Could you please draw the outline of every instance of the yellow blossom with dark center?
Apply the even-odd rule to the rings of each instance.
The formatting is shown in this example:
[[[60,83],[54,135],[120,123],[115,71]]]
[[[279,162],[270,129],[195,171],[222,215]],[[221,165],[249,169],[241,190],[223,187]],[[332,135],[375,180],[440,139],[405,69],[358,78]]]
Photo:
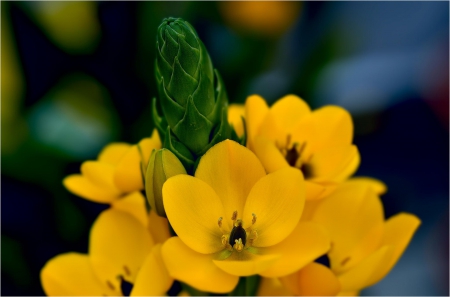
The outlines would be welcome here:
[[[248,276],[256,274],[271,277],[287,275],[296,271],[327,251],[329,247],[328,237],[323,229],[311,222],[299,223],[305,199],[302,174],[300,170],[288,167],[267,175],[262,165],[252,152],[234,141],[226,140],[212,147],[201,159],[194,177],[186,175],[177,175],[167,180],[163,188],[163,197],[166,214],[178,237],[171,238],[163,245],[162,254],[170,274],[174,277],[200,290],[221,293],[230,292],[237,283],[240,276]]]

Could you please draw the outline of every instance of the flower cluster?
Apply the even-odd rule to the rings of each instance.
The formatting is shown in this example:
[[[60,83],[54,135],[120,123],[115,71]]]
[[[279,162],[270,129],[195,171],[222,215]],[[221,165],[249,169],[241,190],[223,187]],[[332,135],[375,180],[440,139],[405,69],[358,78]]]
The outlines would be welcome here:
[[[163,116],[154,113],[158,132],[134,145],[119,143],[109,145],[99,155],[97,161],[83,162],[80,174],[66,177],[64,184],[70,192],[95,202],[110,204],[110,208],[101,213],[92,227],[88,254],[68,253],[52,258],[41,271],[41,281],[47,295],[147,295],[223,293],[238,295],[354,295],[383,278],[393,267],[406,248],[421,221],[412,214],[402,213],[385,220],[380,196],[387,190],[381,181],[365,177],[352,177],[360,162],[359,152],[353,143],[353,126],[350,114],[338,106],[328,106],[312,111],[302,99],[293,95],[285,96],[269,107],[263,98],[255,95],[248,97],[244,106],[232,105],[228,107],[218,90],[211,89],[214,82],[211,62],[205,48],[191,26],[179,19],[166,19],[160,27],[158,35],[159,53],[156,72],[163,104]],[[226,111],[227,117],[213,114],[217,106]],[[183,79],[192,83],[186,88],[180,83]],[[186,55],[186,49],[192,50],[195,55]]]

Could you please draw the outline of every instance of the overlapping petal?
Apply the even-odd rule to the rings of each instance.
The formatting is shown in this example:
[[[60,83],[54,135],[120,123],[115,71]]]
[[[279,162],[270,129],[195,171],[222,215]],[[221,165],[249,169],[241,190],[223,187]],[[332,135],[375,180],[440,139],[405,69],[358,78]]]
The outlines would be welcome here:
[[[240,276],[248,276],[257,274],[261,274],[261,272],[265,271],[280,259],[281,255],[277,254],[259,255],[255,255],[250,253],[244,252],[239,253],[235,252],[230,257],[225,260],[213,260],[214,264],[227,273],[231,275]]]
[[[89,253],[92,266],[94,271],[101,282],[109,283],[111,287],[116,288],[120,286],[120,281],[117,277],[120,275],[129,282],[134,282],[136,276],[139,269],[153,246],[153,241],[146,229],[135,217],[128,213],[112,208],[101,213],[91,229],[89,248]]]
[[[203,181],[197,178],[187,175],[177,175],[167,180],[163,187],[163,198],[165,210],[168,218],[172,226],[177,234],[184,243],[194,250],[200,253],[208,254],[217,252],[224,248],[221,242],[222,234],[218,226],[218,219],[225,216],[224,208],[221,200],[211,187]]]
[[[121,295],[120,288],[113,290],[105,283],[100,282],[92,269],[88,255],[76,253],[65,253],[57,256],[47,262],[41,272],[41,282],[45,293],[49,296],[88,296],[117,295]]]
[[[234,141],[226,140],[211,148],[201,159],[195,173],[195,177],[200,179],[207,183],[215,192],[221,200],[224,210],[224,218],[230,218],[235,210],[241,216],[246,199],[255,183],[265,175],[264,169],[257,157],[249,150]],[[227,219],[225,222],[231,230],[231,220]]]
[[[121,199],[117,200],[112,203],[112,208],[117,209],[130,214],[136,218],[143,226],[148,226],[148,217],[145,204],[145,197],[138,191],[130,193]]]
[[[286,238],[295,228],[301,216],[305,200],[303,176],[300,170],[288,167],[265,176],[258,181],[251,190],[246,201],[242,218],[250,223],[253,213],[257,216],[256,223],[251,227],[258,230],[258,239],[254,242],[254,246],[259,247],[265,247],[277,244]]]
[[[213,262],[213,255],[205,255],[196,252],[182,242],[180,238],[176,237],[172,237],[163,244],[162,251],[163,258],[170,275],[174,278],[190,285],[200,290],[217,293],[226,293],[232,291],[237,284],[239,279],[239,277],[227,273],[218,267]]]
[[[319,225],[311,222],[301,222],[296,227],[292,233],[282,242],[276,245],[267,248],[261,249],[261,252],[265,254],[280,254],[281,258],[273,265],[265,271],[261,273],[262,276],[269,277],[278,277],[290,274],[298,270],[326,253],[330,247],[330,242],[329,237],[325,229]]]
[[[162,245],[158,244],[153,247],[151,251],[146,258],[141,267],[138,274],[132,290],[130,296],[163,296],[169,289],[173,282],[173,278],[169,274],[166,268],[162,258],[161,251],[161,246]]]
[[[247,98],[245,105],[245,114],[247,130],[248,137],[247,140],[247,147],[251,149],[253,148],[253,140],[258,134],[261,125],[269,110],[269,108],[267,104],[263,98],[257,95],[252,95]]]
[[[230,104],[228,107],[228,122],[233,126],[235,130],[237,135],[240,137],[245,134],[244,133],[244,126],[243,119],[245,115],[245,106],[241,104]]]
[[[110,203],[116,200],[120,197],[118,193],[115,189],[107,188],[102,187],[94,183],[89,180],[84,176],[79,174],[74,174],[66,177],[63,181],[64,186],[71,192],[79,196],[92,201],[99,203]]]
[[[312,262],[297,272],[281,278],[281,283],[292,292],[291,294],[298,296],[335,296],[340,290],[341,285],[332,271],[324,265],[318,263]]]
[[[331,266],[334,270],[341,271],[349,268],[357,263],[366,256],[375,251],[381,240],[383,232],[383,222],[384,222],[382,206],[378,196],[365,183],[343,183],[335,192],[325,199],[315,208],[312,220],[319,223],[327,229],[330,235],[332,243],[332,248],[330,252],[330,258]]]

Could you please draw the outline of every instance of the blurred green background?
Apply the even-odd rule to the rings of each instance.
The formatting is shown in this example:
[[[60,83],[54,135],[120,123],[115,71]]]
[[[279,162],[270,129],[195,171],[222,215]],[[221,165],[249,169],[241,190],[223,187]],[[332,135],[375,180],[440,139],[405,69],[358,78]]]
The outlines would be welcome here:
[[[86,252],[90,226],[105,205],[96,204],[71,195],[62,185],[63,176],[78,172],[82,161],[95,158],[103,146],[112,141],[135,142],[152,133],[151,100],[157,94],[154,73],[156,29],[164,17],[183,17],[195,27],[210,53],[215,67],[221,72],[231,103],[243,103],[249,94],[260,94],[270,103],[286,94],[293,93],[302,97],[314,108],[329,104],[341,105],[352,113],[355,125],[355,141],[363,158],[357,175],[367,175],[382,179],[390,189],[383,198],[386,217],[404,210],[419,215],[423,223],[405,254],[393,271],[380,283],[363,291],[362,295],[448,295],[449,143],[449,2],[1,2],[1,221],[2,225],[1,254],[2,295],[43,295],[38,273],[47,260],[60,253],[71,251]]]

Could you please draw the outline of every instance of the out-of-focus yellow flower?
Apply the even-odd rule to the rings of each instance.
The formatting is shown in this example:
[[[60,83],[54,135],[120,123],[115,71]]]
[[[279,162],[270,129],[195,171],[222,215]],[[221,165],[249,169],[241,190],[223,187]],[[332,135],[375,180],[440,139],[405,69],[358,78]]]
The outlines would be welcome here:
[[[157,132],[154,129],[152,137],[142,139],[137,145],[132,145],[125,143],[112,143],[105,147],[99,155],[97,161],[87,161],[82,164],[81,169],[81,174],[70,175],[64,179],[63,183],[68,190],[77,195],[89,200],[100,203],[110,203],[119,199],[125,194],[144,189],[143,180],[143,172],[146,172],[148,161],[152,150],[161,148],[161,143]]]
[[[219,3],[221,13],[225,20],[230,26],[264,36],[275,37],[284,33],[294,22],[300,13],[301,3],[299,2],[285,1],[229,1]]]
[[[59,255],[48,261],[41,272],[41,281],[46,295],[59,296],[65,295],[114,296],[122,296],[121,285],[122,280],[135,284],[130,294],[134,296],[145,295],[164,295],[173,283],[166,269],[161,256],[161,244],[170,237],[167,220],[156,215],[152,211],[149,216],[142,216],[145,212],[144,197],[137,191],[135,194],[127,196],[109,209],[102,212],[95,222],[90,232],[89,254],[82,254],[74,252]]]
[[[262,165],[252,152],[234,141],[226,140],[214,146],[201,158],[194,177],[186,175],[178,175],[167,180],[163,188],[164,205],[168,219],[178,236],[169,239],[162,247],[162,253],[170,275],[200,290],[221,293],[229,292],[235,287],[240,276],[247,276],[257,274],[268,277],[275,277],[287,275],[296,271],[328,251],[330,243],[325,232],[319,225],[309,222],[299,222],[305,200],[303,179],[300,170],[288,167],[267,175]]]
[[[312,262],[297,272],[281,278],[262,278],[258,292],[258,296],[335,296],[340,290],[340,284],[337,278],[329,268],[319,263]]]
[[[13,33],[10,22],[10,17],[8,13],[9,7],[3,4],[1,15],[1,111],[1,121],[2,141],[1,145],[2,155],[13,152],[26,138],[28,130],[27,125],[21,113],[21,108],[25,87],[19,58],[18,56]]]
[[[29,5],[37,22],[43,29],[52,41],[66,51],[70,53],[79,54],[91,53],[96,47],[100,40],[101,28],[98,20],[97,3],[88,1],[62,2],[43,2],[35,2]]]
[[[330,267],[338,278],[341,285],[341,294],[357,294],[359,290],[374,284],[383,278],[392,268],[403,253],[420,223],[419,219],[412,214],[402,213],[396,215],[385,221],[382,204],[379,197],[386,189],[382,183],[372,179],[359,178],[347,181],[342,184],[329,196],[318,203],[312,212],[311,220],[320,224],[327,229],[330,235],[332,246],[328,255],[330,262]]]
[[[289,95],[282,98],[269,108],[264,99],[256,95],[247,98],[245,116],[247,128],[247,146],[258,156],[268,173],[290,166],[298,168],[302,170],[306,183],[306,199],[309,200],[322,198],[332,192],[337,184],[345,180],[354,173],[360,162],[360,157],[356,146],[352,145],[353,131],[353,126],[350,114],[345,110],[336,106],[326,106],[311,112],[308,105],[297,96]]]

